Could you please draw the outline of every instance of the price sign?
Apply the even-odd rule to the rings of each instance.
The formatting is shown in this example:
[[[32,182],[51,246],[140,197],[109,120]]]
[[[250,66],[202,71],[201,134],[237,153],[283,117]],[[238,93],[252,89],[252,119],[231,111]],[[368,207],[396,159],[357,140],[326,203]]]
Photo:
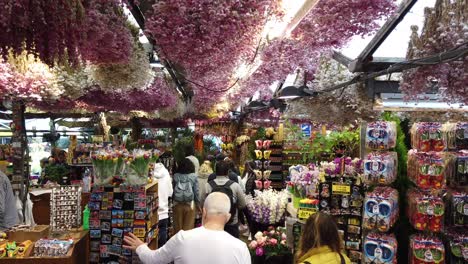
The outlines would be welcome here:
[[[333,183],[332,186],[332,194],[339,195],[350,195],[351,191],[351,187],[349,184],[339,183]]]
[[[306,220],[307,219],[312,215],[316,213],[318,211],[317,208],[299,208],[298,213],[298,218],[302,220]]]

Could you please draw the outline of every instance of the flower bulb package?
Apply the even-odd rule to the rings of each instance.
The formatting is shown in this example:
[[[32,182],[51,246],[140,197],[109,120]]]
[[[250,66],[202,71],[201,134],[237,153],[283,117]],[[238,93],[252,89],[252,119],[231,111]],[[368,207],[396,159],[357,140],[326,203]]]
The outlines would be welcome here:
[[[468,150],[463,150],[465,151],[460,151],[455,154],[456,155],[455,168],[454,173],[450,174],[447,180],[449,181],[449,185],[455,187],[464,186],[468,185]]]
[[[366,158],[363,163],[364,165],[364,176],[363,180],[366,184],[371,185],[387,185],[392,183],[396,179],[397,175],[397,162],[398,158],[396,152],[373,152],[368,154]]]
[[[418,188],[426,190],[433,189],[440,190],[446,187],[446,177],[453,173],[453,159],[453,155],[447,153],[437,152],[431,152],[427,153],[423,152],[418,152],[414,150],[410,150],[408,156],[408,164],[407,173],[410,180],[414,182]]]
[[[366,193],[364,201],[363,224],[363,228],[369,230],[374,230],[382,232],[386,232],[389,231],[396,221],[398,217],[399,208],[398,207],[398,191],[392,188],[388,187],[377,187],[372,191]]]
[[[443,130],[447,147],[447,150],[453,151],[457,150],[468,149],[468,122],[460,122],[458,123],[448,123],[444,124],[442,128]]]
[[[460,191],[450,191],[447,197],[448,202],[447,215],[448,224],[455,226],[463,226],[468,227],[468,193]]]
[[[410,264],[429,264],[427,263],[436,264],[440,264],[444,263],[445,259],[445,248],[443,243],[438,237],[421,235],[418,234],[411,237],[410,240],[410,249],[409,258]]]
[[[363,263],[368,264],[378,263],[395,264],[397,263],[397,240],[393,234],[386,234],[376,233],[372,232],[364,236],[363,250],[364,256]]]
[[[396,144],[396,138],[397,134],[396,129],[396,122],[379,121],[375,121],[377,122],[372,122],[367,125],[365,144],[368,149],[379,150],[386,150],[394,148]]]
[[[468,228],[456,228],[454,229],[449,229],[446,234],[447,240],[446,246],[448,244],[447,253],[447,257],[448,263],[455,264],[463,264],[468,263]]]
[[[416,123],[412,125],[411,132],[411,140],[413,148],[423,152],[435,151],[438,152],[445,150],[446,141],[445,142],[442,130],[442,124],[438,123],[428,122],[424,122],[420,123]]]
[[[444,203],[441,197],[426,193],[419,190],[414,189],[408,192],[408,214],[410,221],[412,225],[415,229],[420,231],[441,232],[443,227],[443,222],[445,207]]]

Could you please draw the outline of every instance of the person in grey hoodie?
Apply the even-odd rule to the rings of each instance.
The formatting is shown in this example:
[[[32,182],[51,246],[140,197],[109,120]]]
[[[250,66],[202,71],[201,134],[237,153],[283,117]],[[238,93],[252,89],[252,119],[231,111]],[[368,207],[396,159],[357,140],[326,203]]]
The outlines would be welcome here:
[[[0,230],[4,230],[10,228],[15,225],[19,224],[19,220],[18,213],[16,207],[16,203],[15,198],[12,187],[10,181],[6,175],[0,170]]]
[[[167,233],[169,218],[169,197],[171,197],[173,193],[172,179],[166,167],[161,163],[156,163],[154,169],[153,173],[154,177],[158,180],[158,197],[159,201],[158,214],[159,219],[158,226],[159,229],[158,242],[159,247],[162,247],[167,242],[168,236],[168,231]]]

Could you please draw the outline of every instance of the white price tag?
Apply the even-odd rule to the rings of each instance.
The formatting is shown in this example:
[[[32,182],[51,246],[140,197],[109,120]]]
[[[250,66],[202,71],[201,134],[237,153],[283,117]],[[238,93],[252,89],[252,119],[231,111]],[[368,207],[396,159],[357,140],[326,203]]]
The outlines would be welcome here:
[[[427,214],[430,215],[434,215],[434,206],[430,205],[427,207]]]
[[[379,214],[379,206],[378,205],[374,205],[372,209],[373,214]]]

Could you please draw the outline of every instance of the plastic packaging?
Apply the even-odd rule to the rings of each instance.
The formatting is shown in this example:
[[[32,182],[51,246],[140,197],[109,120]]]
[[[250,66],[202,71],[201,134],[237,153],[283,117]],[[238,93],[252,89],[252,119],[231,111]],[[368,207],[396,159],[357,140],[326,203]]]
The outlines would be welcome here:
[[[445,248],[443,243],[438,237],[432,236],[419,235],[415,235],[410,238],[410,247],[409,260],[410,264],[425,264],[430,263],[437,264],[441,264],[445,263]]]
[[[447,180],[449,185],[454,187],[467,186],[468,184],[468,150],[463,150],[465,151],[460,151],[456,153],[455,168],[454,173],[450,174]]]
[[[434,151],[438,152],[442,151],[446,149],[446,143],[445,141],[446,137],[444,137],[442,130],[442,126],[440,123],[428,122],[422,122],[420,123],[416,123],[412,125],[411,132],[411,136],[412,148],[416,149],[423,152],[427,152]]]
[[[33,204],[31,200],[30,201],[30,196],[28,192],[27,197],[27,199],[25,205],[25,224],[31,227],[33,227],[36,225],[34,220],[33,211]]]
[[[447,257],[448,263],[459,264],[463,264],[468,263],[468,228],[456,228],[454,229],[449,229],[446,234],[447,240],[446,246],[448,244],[447,253]]]
[[[464,149],[468,149],[468,122],[460,122],[458,123],[447,123],[442,126],[444,137],[446,144],[446,149],[452,151],[460,150]]]
[[[366,158],[363,163],[364,169],[364,176],[363,180],[366,184],[373,185],[387,185],[392,183],[396,179],[397,173],[397,152],[373,152],[368,154]]]
[[[408,215],[410,219],[411,224],[415,229],[420,231],[441,232],[443,229],[443,223],[444,217],[445,205],[441,197],[414,189],[408,192]]]
[[[375,121],[377,122],[372,122],[367,125],[365,144],[368,149],[379,150],[388,150],[394,148],[396,145],[396,122],[379,121]]]
[[[73,244],[73,240],[72,239],[68,240],[46,239],[40,239],[35,243],[34,250],[34,256],[41,257],[55,257],[64,256],[66,255]]]
[[[447,210],[448,220],[448,224],[455,226],[464,226],[468,227],[468,193],[460,191],[452,191],[447,195],[448,199],[448,206]]]
[[[365,236],[363,246],[364,256],[363,263],[368,264],[378,263],[397,264],[397,240],[393,234],[370,233]]]
[[[90,211],[88,205],[86,205],[84,210],[83,211],[83,230],[89,230],[89,221]]]
[[[392,188],[388,187],[377,187],[371,192],[367,192],[365,196],[364,202],[363,223],[363,228],[369,230],[374,230],[382,232],[387,232],[393,226],[397,219],[399,210],[398,207],[398,191]]]
[[[453,171],[452,166],[449,166],[454,157],[448,153],[434,152],[425,153],[423,152],[418,152],[414,150],[410,150],[408,156],[408,164],[407,173],[410,180],[414,182],[418,188],[426,190],[440,190],[446,188],[446,175],[450,175]]]

